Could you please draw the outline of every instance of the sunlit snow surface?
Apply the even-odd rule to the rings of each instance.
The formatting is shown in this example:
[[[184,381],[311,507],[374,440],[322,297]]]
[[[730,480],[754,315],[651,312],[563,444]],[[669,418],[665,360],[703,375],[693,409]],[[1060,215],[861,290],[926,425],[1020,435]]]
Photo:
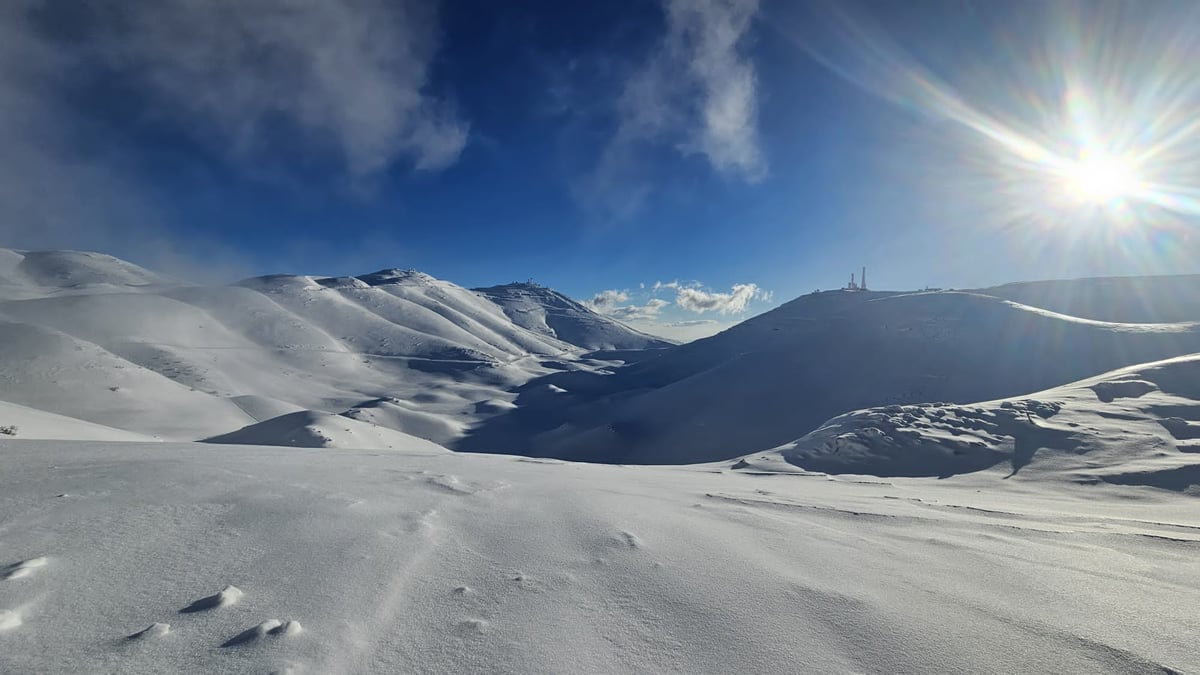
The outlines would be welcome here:
[[[0,579],[0,672],[178,672],[1150,672],[1163,666],[1187,672],[1200,666],[1194,638],[1200,628],[1200,515],[1193,498],[1155,489],[1002,479],[1002,469],[945,480],[747,474],[717,466],[666,468],[583,465],[495,456],[393,451],[320,450],[193,444],[6,441],[0,483],[4,581]],[[194,604],[231,586],[241,593],[197,611]],[[290,621],[303,629],[272,631]]]

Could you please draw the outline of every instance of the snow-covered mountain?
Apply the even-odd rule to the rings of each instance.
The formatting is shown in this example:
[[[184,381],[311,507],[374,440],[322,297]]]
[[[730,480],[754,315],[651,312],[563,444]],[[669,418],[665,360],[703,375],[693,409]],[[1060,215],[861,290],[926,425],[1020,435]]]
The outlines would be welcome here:
[[[538,333],[593,350],[620,350],[661,348],[673,345],[670,341],[638,331],[610,317],[602,315],[552,289],[532,283],[514,283],[474,289],[500,306],[511,320],[518,325]]]
[[[0,400],[13,405],[0,424],[18,424],[28,409],[79,422],[73,426],[172,440],[212,439],[293,445],[397,445],[391,431],[461,450],[516,453],[605,462],[685,463],[733,458],[798,439],[837,415],[879,406],[945,402],[959,404],[1022,396],[1129,365],[1200,352],[1200,306],[1192,307],[1182,293],[1200,277],[1045,282],[972,292],[827,292],[804,296],[708,339],[670,347],[546,288],[524,283],[469,290],[414,270],[389,270],[343,278],[285,275],[257,277],[228,286],[193,286],[99,253],[2,251],[0,259]],[[990,293],[1054,298],[1060,308],[1107,308],[1112,316],[1173,319],[1138,323],[1105,322],[1009,301]],[[641,357],[599,362],[594,355],[633,350]],[[1172,289],[1175,300],[1137,301]],[[46,428],[31,418],[27,428]]]
[[[474,420],[503,409],[513,398],[512,387],[553,368],[588,367],[577,359],[598,344],[611,343],[617,324],[595,314],[595,335],[588,332],[588,309],[575,306],[578,329],[568,336],[580,345],[514,323],[503,308],[482,295],[416,271],[385,270],[351,279],[282,275],[252,278],[227,287],[185,284],[106,255],[68,251],[26,252],[0,249],[0,396],[0,400],[87,422],[167,439],[192,440],[217,436],[266,421],[264,411],[282,415],[303,411],[335,415],[383,398],[399,402],[389,414],[376,414],[370,422],[447,443]],[[267,442],[262,430],[285,429],[283,422],[249,434],[259,442]]]
[[[555,373],[526,384],[515,411],[488,421],[458,446],[470,450],[489,449],[591,461],[652,463],[709,461],[739,456],[746,447],[772,447],[796,438],[836,415],[871,406],[938,401],[965,403],[1033,393],[1127,365],[1200,352],[1200,324],[1190,322],[1130,324],[1088,320],[1015,303],[980,293],[955,292],[901,293],[835,291],[804,296],[710,338],[673,348],[654,358],[622,367],[610,375],[586,372]],[[553,397],[544,393],[549,386],[559,391]]]

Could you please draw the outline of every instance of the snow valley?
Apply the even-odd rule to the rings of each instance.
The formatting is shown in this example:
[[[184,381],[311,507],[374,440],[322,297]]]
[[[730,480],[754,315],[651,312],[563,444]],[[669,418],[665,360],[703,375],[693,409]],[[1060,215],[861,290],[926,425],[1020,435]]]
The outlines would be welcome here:
[[[1200,277],[1152,277],[1024,283],[970,291],[836,291],[803,296],[710,338],[681,345],[647,335],[543,286],[516,284],[471,290],[412,270],[385,270],[356,277],[269,276],[225,286],[194,286],[95,252],[0,252],[0,672],[1171,672],[1198,670],[1200,555]]]

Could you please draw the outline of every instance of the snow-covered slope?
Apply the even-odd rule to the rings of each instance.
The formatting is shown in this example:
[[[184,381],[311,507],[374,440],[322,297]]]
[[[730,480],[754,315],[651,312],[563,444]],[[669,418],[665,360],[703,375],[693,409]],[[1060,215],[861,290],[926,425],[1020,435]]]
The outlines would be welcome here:
[[[750,475],[720,467],[617,467],[446,453],[175,444],[0,441],[0,673],[330,673],[1163,673],[1200,671],[1195,635],[1200,634],[1200,512],[1193,497],[1140,487],[1003,480],[1004,471],[934,480]]]
[[[53,329],[32,324],[0,320],[0,397],[5,401],[94,423],[171,439],[194,439],[211,435],[210,429],[233,429],[252,421],[233,401],[197,390],[186,383],[170,379],[165,373],[146,368],[96,344]],[[0,313],[5,312],[11,303],[2,303]],[[69,320],[70,314],[65,311],[60,315]]]
[[[505,285],[473,289],[500,306],[513,322],[530,330],[591,350],[616,350],[661,348],[674,344],[666,340],[640,332],[610,317],[604,316],[553,290],[533,283],[513,283]]]
[[[256,423],[235,431],[208,439],[209,443],[260,445],[273,445],[312,448],[402,449],[410,451],[437,452],[449,452],[445,448],[434,443],[399,431],[342,415],[309,411],[298,411]]]
[[[1083,318],[1106,321],[1125,322],[1173,322],[1200,321],[1200,275],[1117,277],[1011,283],[977,291],[980,293]]]
[[[871,474],[881,476],[945,476],[1001,466],[1016,474],[1143,485],[1200,493],[1200,354],[1158,362],[1138,365],[1015,399],[963,405],[941,403],[891,406],[857,411],[834,418],[804,437],[769,451],[744,458],[736,465],[748,469],[787,469],[779,463],[821,472]]]
[[[551,374],[526,386],[515,411],[486,423],[458,447],[469,450],[501,451],[595,461],[647,463],[708,461],[740,456],[749,448],[774,446],[799,437],[837,414],[873,406],[934,401],[973,402],[1035,392],[1127,365],[1200,351],[1200,324],[1119,324],[1085,320],[974,293],[944,292],[923,293],[829,292],[804,296],[710,338],[673,348],[654,358],[619,369],[609,376],[585,372]],[[541,393],[550,384],[565,392],[552,397]]]
[[[11,403],[0,401],[0,438],[83,440],[116,441],[154,441],[154,438],[119,429],[96,424]]]
[[[180,441],[223,435],[268,418],[258,405],[266,401],[273,416],[304,410],[334,414],[387,397],[401,404],[387,414],[363,415],[367,423],[399,425],[398,430],[445,442],[460,435],[469,422],[495,413],[478,407],[479,401],[511,401],[508,390],[533,376],[549,372],[555,361],[573,361],[584,349],[514,323],[499,306],[479,294],[418,272],[386,270],[354,279],[283,275],[249,279],[232,286],[200,286],[179,283],[106,255],[71,252],[23,252],[0,249],[0,355],[0,400],[101,424]]]

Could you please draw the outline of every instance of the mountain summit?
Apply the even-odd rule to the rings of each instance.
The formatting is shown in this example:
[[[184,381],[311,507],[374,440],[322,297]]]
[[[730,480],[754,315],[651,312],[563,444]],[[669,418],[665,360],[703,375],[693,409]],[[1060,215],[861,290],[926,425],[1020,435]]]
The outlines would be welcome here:
[[[473,290],[499,305],[514,323],[526,329],[592,350],[619,350],[661,348],[671,346],[671,341],[638,331],[610,317],[600,314],[554,290],[534,283],[512,283]]]

